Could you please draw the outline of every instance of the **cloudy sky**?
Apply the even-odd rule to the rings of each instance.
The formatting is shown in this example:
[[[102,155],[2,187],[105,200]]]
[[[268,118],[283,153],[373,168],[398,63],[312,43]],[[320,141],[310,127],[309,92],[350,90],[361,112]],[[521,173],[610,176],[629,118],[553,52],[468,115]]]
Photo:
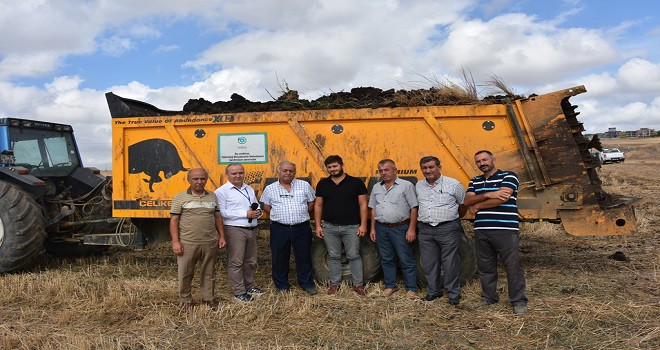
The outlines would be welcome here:
[[[0,0],[0,109],[0,117],[15,117],[73,124],[85,165],[110,169],[111,145],[110,117],[103,93],[110,91],[125,97],[146,101],[164,109],[180,109],[188,99],[202,97],[211,101],[228,100],[233,91],[253,100],[270,100],[267,90],[276,95],[283,80],[304,98],[316,98],[321,94],[363,86],[400,89],[426,87],[426,79],[455,79],[463,68],[469,69],[477,83],[486,82],[492,74],[502,77],[518,94],[543,93],[584,84],[589,92],[572,99],[588,132],[601,132],[612,126],[628,131],[643,127],[660,128],[660,2],[649,0],[534,0],[520,1],[496,0],[388,0],[378,1],[356,0],[112,0]],[[485,87],[480,87],[482,95],[491,92]]]

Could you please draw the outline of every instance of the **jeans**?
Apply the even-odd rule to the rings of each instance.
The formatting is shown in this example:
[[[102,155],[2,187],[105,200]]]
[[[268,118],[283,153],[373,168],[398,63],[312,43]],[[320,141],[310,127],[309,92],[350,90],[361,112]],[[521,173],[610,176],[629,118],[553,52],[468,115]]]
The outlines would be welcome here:
[[[272,278],[277,289],[290,289],[290,285],[288,279],[291,248],[293,248],[296,266],[298,284],[303,288],[313,287],[314,283],[312,279],[311,249],[312,235],[311,227],[307,221],[307,225],[303,225],[299,227],[287,227],[271,223],[270,232],[270,243],[272,258]]]
[[[359,225],[334,225],[324,222],[323,227],[324,240],[328,253],[328,266],[331,285],[340,285],[342,277],[342,267],[341,261],[342,255],[342,242],[345,249],[347,259],[348,259],[352,277],[353,286],[363,286],[363,271],[362,260],[360,254],[360,238],[357,233]]]
[[[394,227],[388,227],[380,223],[376,222],[376,241],[380,254],[381,265],[383,272],[383,278],[386,288],[396,288],[396,257],[399,260],[405,284],[406,290],[415,292],[418,290],[417,281],[417,265],[413,254],[412,247],[406,240],[406,232],[409,227],[409,223]]]
[[[496,290],[498,279],[498,273],[497,269],[498,261],[498,255],[502,262],[507,274],[509,301],[514,305],[526,305],[528,300],[525,294],[526,283],[519,256],[519,235],[517,231],[512,232],[505,230],[485,230],[475,230],[475,238],[474,240],[477,258],[478,269],[481,280],[482,290],[482,299],[492,302],[497,302],[499,298]]]

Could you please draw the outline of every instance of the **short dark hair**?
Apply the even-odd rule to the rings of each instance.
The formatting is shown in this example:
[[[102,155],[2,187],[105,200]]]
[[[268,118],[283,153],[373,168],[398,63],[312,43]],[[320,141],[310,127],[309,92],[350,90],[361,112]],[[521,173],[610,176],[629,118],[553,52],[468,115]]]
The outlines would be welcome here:
[[[341,165],[343,165],[343,161],[341,157],[338,155],[330,155],[325,159],[324,164],[326,166],[333,163],[338,163]]]
[[[484,153],[488,154],[490,157],[494,157],[492,152],[491,152],[487,150],[481,150],[477,152],[473,155],[475,156],[479,154]]]
[[[385,164],[390,164],[393,166],[391,167],[396,167],[395,162],[393,160],[389,159],[384,159],[378,162],[378,167],[381,167],[387,165]]]
[[[225,170],[225,174],[228,174],[229,172],[229,168],[233,166],[240,166],[244,168],[242,164],[237,162],[232,162],[227,165]]]
[[[424,164],[429,162],[434,161],[436,165],[436,166],[440,166],[440,161],[437,157],[433,156],[425,156],[420,159],[420,167]]]

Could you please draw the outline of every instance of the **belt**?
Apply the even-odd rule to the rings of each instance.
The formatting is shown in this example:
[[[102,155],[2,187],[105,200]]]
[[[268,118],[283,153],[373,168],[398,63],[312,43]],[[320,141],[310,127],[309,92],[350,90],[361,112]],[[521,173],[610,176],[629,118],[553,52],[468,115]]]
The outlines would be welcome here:
[[[379,222],[379,224],[380,224],[387,227],[395,227],[400,226],[406,224],[410,222],[410,219],[406,219],[406,220],[396,223],[383,223]]]
[[[424,222],[419,222],[419,223],[433,227],[438,227],[438,226],[454,222],[459,219],[454,219],[456,220],[445,221],[441,222],[434,226],[430,223]]]
[[[323,222],[323,223],[333,226],[357,226],[361,225],[359,223],[353,224],[335,224],[330,222],[324,221]]]
[[[242,229],[251,230],[256,228],[256,226],[247,226],[249,227],[241,226],[227,225],[225,226],[231,227],[238,228]]]
[[[280,223],[275,221],[271,221],[271,224],[274,224],[278,226],[286,227],[291,228],[295,228],[302,227],[306,225],[309,226],[311,222],[307,221],[296,224],[288,224]]]

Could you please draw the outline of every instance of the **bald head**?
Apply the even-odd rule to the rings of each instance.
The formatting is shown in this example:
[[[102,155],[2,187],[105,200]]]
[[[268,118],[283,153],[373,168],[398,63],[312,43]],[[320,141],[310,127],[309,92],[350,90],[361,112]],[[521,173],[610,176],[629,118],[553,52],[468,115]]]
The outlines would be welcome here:
[[[208,180],[208,174],[206,170],[201,168],[194,168],[189,170],[187,175],[187,179],[190,185],[191,190],[197,194],[200,194],[204,192],[205,186]]]

